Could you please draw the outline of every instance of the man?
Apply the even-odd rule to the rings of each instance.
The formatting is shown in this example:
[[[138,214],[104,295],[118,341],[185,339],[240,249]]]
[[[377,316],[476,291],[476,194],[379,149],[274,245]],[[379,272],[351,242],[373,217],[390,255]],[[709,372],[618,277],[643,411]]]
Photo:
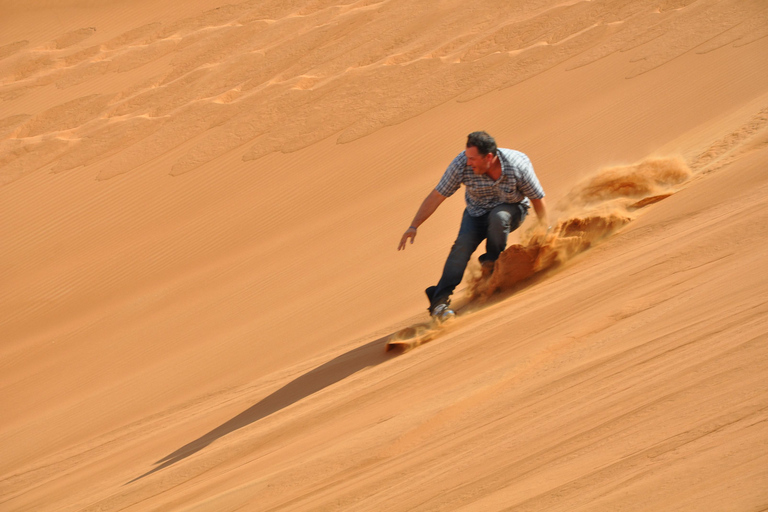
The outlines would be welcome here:
[[[495,261],[506,247],[508,235],[522,224],[532,203],[541,226],[548,226],[547,214],[543,190],[535,174],[529,158],[521,152],[497,147],[495,140],[487,132],[474,132],[468,135],[466,149],[451,162],[438,184],[421,204],[409,228],[402,237],[397,250],[404,250],[408,239],[413,243],[419,226],[428,219],[442,202],[464,184],[466,204],[458,236],[450,251],[440,280],[437,285],[425,289],[430,302],[429,313],[440,322],[456,315],[450,308],[450,296],[461,281],[465,269],[472,254],[482,241],[486,239],[486,252],[479,257],[485,275],[492,272]]]

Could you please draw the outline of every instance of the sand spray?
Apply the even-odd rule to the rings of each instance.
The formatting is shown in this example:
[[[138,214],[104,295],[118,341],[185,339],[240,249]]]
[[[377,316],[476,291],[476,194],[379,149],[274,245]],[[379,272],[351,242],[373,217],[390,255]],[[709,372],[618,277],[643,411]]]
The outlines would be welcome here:
[[[468,270],[467,298],[471,301],[482,303],[489,299],[495,292],[512,291],[527,284],[535,276],[558,267],[602,240],[633,220],[638,209],[654,203],[672,195],[693,174],[681,157],[648,158],[636,164],[604,168],[582,180],[558,203],[553,212],[556,216],[548,233],[538,225],[524,233],[522,243],[509,246],[500,256],[490,277],[483,277],[477,265]]]

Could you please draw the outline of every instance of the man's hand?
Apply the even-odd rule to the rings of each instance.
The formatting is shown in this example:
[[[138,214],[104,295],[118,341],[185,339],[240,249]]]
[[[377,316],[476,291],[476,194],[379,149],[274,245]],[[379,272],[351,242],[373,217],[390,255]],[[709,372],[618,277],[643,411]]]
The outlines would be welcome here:
[[[446,198],[436,190],[432,190],[422,203],[407,231],[403,235],[397,250],[404,250],[406,246],[406,242],[410,237],[411,245],[414,241],[417,231],[417,226],[419,226],[428,218],[429,218],[436,209]]]
[[[397,250],[405,250],[407,240],[410,238],[411,244],[413,244],[415,237],[417,233],[417,228],[411,226],[403,235],[401,239],[400,243]]]

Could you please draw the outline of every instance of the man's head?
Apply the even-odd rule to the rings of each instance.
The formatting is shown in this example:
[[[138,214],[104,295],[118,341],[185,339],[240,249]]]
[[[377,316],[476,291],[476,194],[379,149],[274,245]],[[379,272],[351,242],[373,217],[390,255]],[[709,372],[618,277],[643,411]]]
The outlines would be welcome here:
[[[473,170],[474,174],[484,174],[488,172],[495,158],[497,150],[497,146],[494,138],[484,131],[479,131],[468,134],[465,154],[467,158],[467,163]]]
[[[475,147],[478,153],[482,156],[489,154],[496,155],[497,147],[495,139],[486,132],[484,131],[479,131],[468,134],[466,148]]]

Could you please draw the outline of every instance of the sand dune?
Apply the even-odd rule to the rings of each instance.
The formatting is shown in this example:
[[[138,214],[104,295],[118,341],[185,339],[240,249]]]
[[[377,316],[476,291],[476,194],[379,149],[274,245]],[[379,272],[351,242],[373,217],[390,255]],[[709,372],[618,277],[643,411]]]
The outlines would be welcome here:
[[[519,3],[380,0],[319,0],[157,3],[38,0],[0,4],[0,398],[0,510],[763,510],[768,508],[768,230],[768,6],[761,0],[529,1]],[[417,331],[428,318],[422,290],[437,280],[464,206],[460,193],[443,204],[404,253],[394,250],[404,228],[470,132],[481,128],[530,156],[545,190],[556,229],[546,236],[526,221],[486,281],[473,262],[457,295],[458,319],[429,333],[429,343],[404,353],[384,350],[393,333]]]

